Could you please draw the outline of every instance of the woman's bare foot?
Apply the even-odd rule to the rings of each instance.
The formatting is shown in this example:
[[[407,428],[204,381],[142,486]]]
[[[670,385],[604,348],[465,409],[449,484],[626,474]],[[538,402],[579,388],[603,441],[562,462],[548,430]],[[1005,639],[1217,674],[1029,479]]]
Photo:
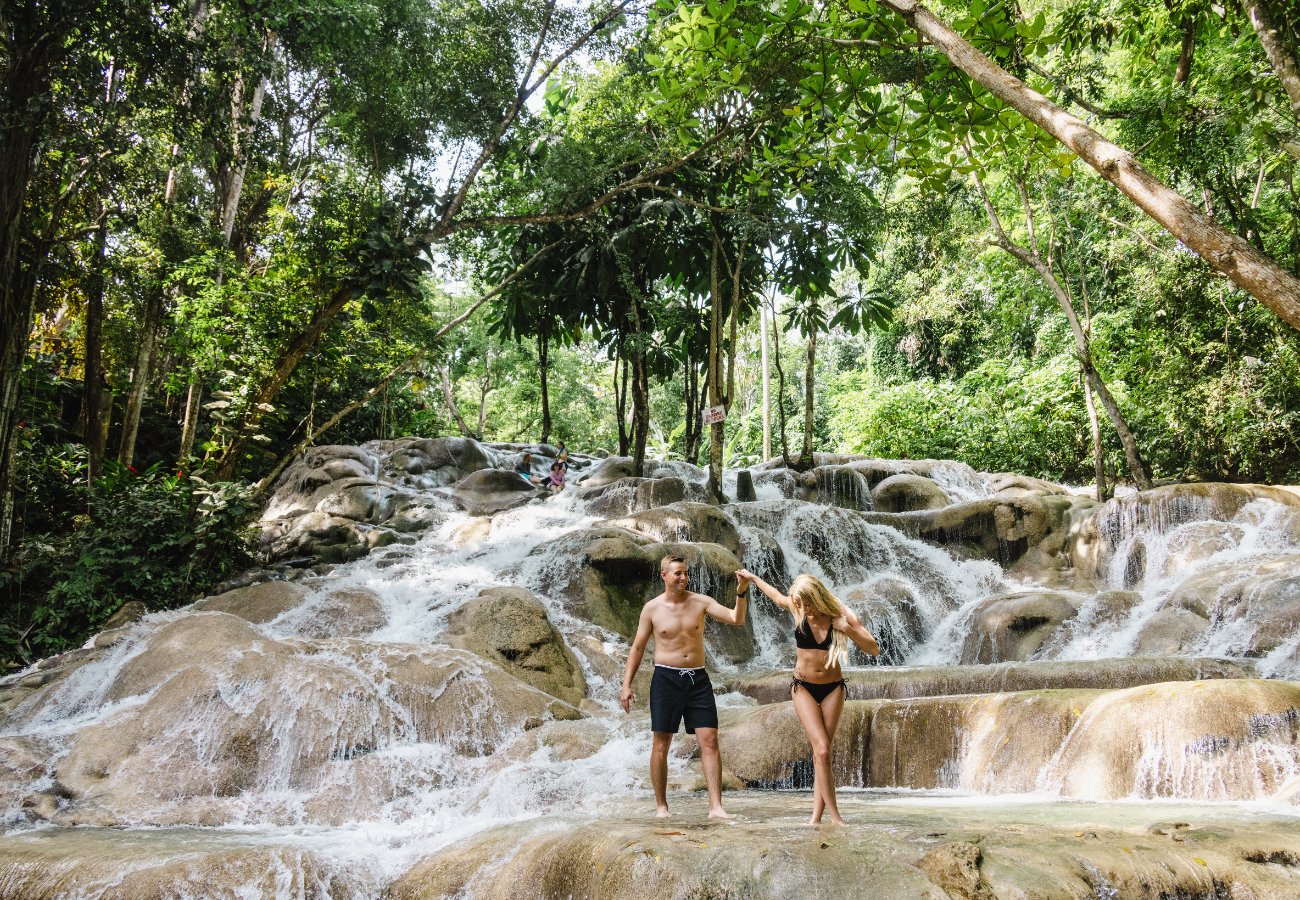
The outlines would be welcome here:
[[[667,806],[661,806],[657,808],[655,815],[656,818],[665,818],[671,815]]]
[[[713,819],[730,819],[734,817],[726,812],[725,809],[720,806],[715,808],[711,808],[708,814],[708,818]]]

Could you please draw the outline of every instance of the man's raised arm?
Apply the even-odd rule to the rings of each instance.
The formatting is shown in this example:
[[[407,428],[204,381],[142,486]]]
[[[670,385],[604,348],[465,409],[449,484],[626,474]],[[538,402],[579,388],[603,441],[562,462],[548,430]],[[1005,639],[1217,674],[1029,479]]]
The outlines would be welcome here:
[[[739,626],[744,626],[748,602],[748,581],[738,571],[737,576],[737,584],[736,603],[734,608],[726,607],[709,597],[709,602],[705,609],[705,613],[718,621]]]

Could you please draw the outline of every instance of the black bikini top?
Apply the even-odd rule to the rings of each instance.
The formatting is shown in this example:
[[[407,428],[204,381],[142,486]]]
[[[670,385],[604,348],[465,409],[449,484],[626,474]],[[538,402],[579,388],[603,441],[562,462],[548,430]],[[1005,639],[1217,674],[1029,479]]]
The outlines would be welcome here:
[[[813,635],[807,619],[797,627],[794,632],[796,647],[800,649],[805,649],[829,651],[834,631],[833,627],[828,627],[826,635],[822,641],[818,642]]]

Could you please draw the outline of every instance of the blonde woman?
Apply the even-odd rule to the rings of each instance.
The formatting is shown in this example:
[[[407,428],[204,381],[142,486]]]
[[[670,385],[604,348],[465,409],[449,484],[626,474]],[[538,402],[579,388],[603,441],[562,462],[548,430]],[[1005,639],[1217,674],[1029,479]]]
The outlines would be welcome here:
[[[880,654],[879,644],[854,612],[843,605],[817,577],[805,573],[793,580],[788,597],[746,569],[737,571],[738,577],[754,585],[773,602],[791,613],[795,625],[796,659],[791,691],[793,706],[811,742],[814,766],[814,808],[809,825],[819,825],[825,811],[834,825],[846,825],[837,807],[831,749],[846,696],[842,667],[847,658],[849,640],[872,657]]]

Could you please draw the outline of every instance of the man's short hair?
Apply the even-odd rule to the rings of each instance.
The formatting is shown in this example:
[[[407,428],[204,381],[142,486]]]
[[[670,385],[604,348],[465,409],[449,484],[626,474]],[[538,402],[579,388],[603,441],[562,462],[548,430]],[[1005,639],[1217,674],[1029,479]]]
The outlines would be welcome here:
[[[660,572],[666,572],[670,565],[677,563],[687,564],[686,559],[680,555],[672,554],[668,554],[661,559],[660,568]]]

